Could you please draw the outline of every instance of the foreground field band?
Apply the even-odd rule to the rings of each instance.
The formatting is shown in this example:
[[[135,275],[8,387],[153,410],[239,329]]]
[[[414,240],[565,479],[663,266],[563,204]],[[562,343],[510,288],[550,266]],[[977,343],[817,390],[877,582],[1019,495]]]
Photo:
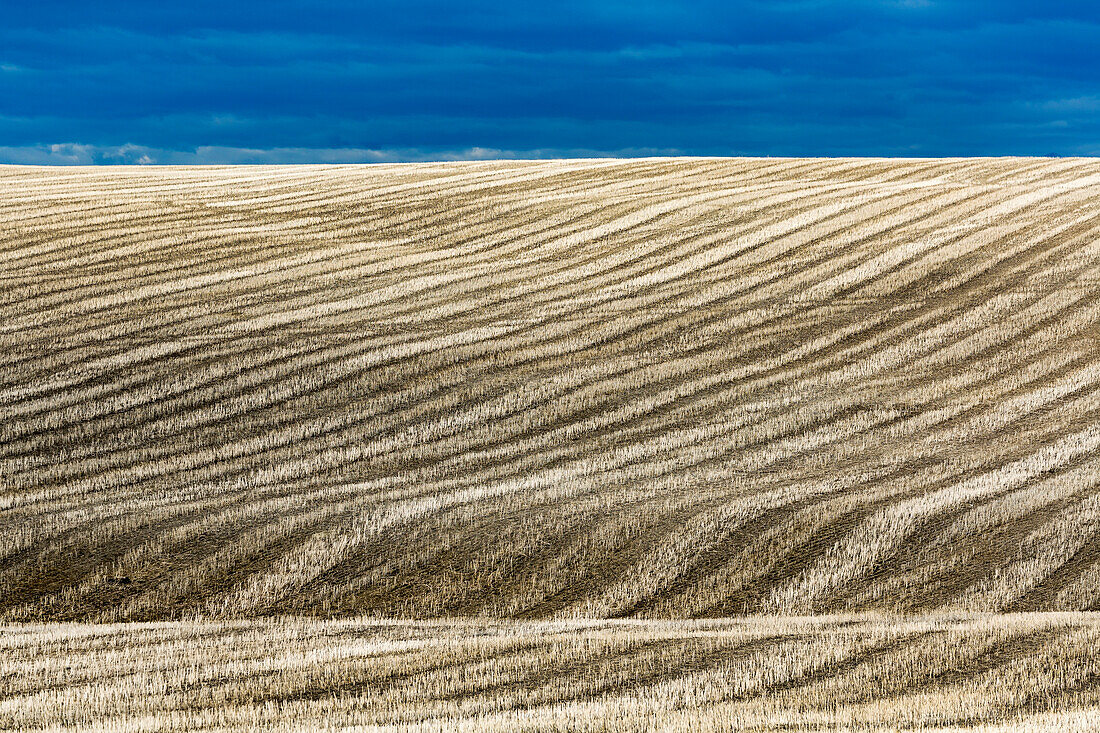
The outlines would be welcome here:
[[[374,726],[409,731],[593,730],[634,731],[658,729],[678,731],[880,729],[1094,730],[1099,726],[1100,621],[1077,614],[1026,614],[1013,616],[935,616],[901,621],[864,616],[730,621],[392,622],[297,620],[104,626],[61,625],[14,627],[0,641],[0,726],[70,730],[292,730]]]

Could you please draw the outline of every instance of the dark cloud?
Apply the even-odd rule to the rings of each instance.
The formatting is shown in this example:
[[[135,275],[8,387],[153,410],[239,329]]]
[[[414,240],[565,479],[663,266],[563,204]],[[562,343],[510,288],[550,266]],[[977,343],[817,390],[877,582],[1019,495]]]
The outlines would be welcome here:
[[[815,155],[1095,154],[1099,151],[1100,11],[1085,2],[886,0],[745,0],[509,3],[481,0],[459,4],[437,0],[394,2],[159,2],[65,3],[44,1],[7,9],[0,37],[0,161],[83,162],[196,162],[297,161],[360,162],[400,159],[653,153]]]

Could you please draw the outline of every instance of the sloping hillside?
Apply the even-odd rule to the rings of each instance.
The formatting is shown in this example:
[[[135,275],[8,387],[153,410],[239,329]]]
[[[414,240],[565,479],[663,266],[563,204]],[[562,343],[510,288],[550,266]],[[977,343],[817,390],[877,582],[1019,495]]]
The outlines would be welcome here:
[[[1068,159],[899,160],[666,159],[526,162],[355,167],[80,169],[0,168],[0,619],[134,620],[203,615],[323,614],[688,617],[878,609],[1081,610],[1100,604],[1100,162]]]

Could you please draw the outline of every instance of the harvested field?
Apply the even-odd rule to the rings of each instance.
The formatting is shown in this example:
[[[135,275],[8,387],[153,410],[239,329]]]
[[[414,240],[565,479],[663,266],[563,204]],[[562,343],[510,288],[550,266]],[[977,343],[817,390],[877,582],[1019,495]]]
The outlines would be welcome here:
[[[846,160],[673,159],[338,167],[111,169],[0,168],[0,252],[0,613],[8,620],[148,621],[190,615],[237,617],[275,614],[539,617],[684,617],[875,610],[1087,610],[1100,603],[1100,426],[1100,299],[1100,162],[1067,159]]]
[[[668,731],[891,729],[959,730],[1095,730],[1100,723],[1100,661],[1093,652],[1100,642],[1100,625],[1095,618],[1072,614],[1028,614],[1009,616],[932,616],[905,620],[864,617],[785,618],[712,621],[404,622],[286,620],[189,624],[61,625],[13,627],[0,643],[0,726],[60,730],[301,730],[372,726],[370,730],[439,731],[575,730]]]
[[[316,726],[322,723],[460,728],[677,729],[958,726],[1100,727],[1094,662],[1100,566],[1100,162],[1088,159],[708,159],[693,158],[336,166],[61,169],[0,166],[0,727],[142,730]]]

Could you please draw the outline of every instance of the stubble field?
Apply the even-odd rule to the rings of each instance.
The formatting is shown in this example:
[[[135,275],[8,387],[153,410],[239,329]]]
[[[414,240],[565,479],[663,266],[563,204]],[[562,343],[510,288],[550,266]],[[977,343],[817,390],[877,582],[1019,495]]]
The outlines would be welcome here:
[[[342,662],[270,662],[252,697],[201,682],[223,659],[261,670],[256,644],[277,648],[286,628],[314,629],[322,640],[353,623],[358,645],[414,644],[402,662],[372,650],[350,673],[369,687],[327,700],[351,722],[498,721],[555,705],[589,714],[608,701],[642,728],[700,700],[761,727],[797,693],[808,695],[790,725],[818,725],[812,715],[860,715],[859,681],[880,659],[900,688],[956,691],[995,679],[1007,697],[969,718],[952,708],[934,723],[966,725],[1021,716],[1090,716],[1094,678],[1086,652],[1100,600],[1100,163],[1084,159],[656,159],[321,167],[49,169],[0,166],[0,610],[8,671],[39,643],[39,677],[4,671],[0,723],[82,724],[44,713],[51,695],[88,695],[80,709],[121,721],[124,686],[161,679],[110,673],[131,653],[180,659],[198,685],[164,692],[193,717],[214,703],[247,716],[288,707],[262,696],[342,679]],[[817,625],[824,651],[797,638],[768,641],[778,656],[736,664],[746,637],[796,627],[802,614],[855,614],[856,627]],[[993,637],[1047,624],[1063,629],[952,677],[953,654],[980,656]],[[368,682],[421,663],[433,643],[463,663],[412,677],[414,689]],[[451,678],[485,654],[503,656],[465,679]],[[676,667],[676,646],[712,665]],[[521,624],[472,636],[463,624]],[[560,642],[579,666],[558,669]],[[922,624],[953,629],[909,639]],[[899,652],[866,652],[894,636]],[[313,716],[307,694],[294,713]],[[959,633],[959,650],[937,646]],[[531,645],[508,651],[511,634]],[[750,615],[750,621],[688,621]]]
[[[1096,730],[1100,725],[1100,620],[1078,614],[930,615],[909,619],[851,616],[680,621],[458,621],[284,620],[96,625],[60,624],[11,628],[0,642],[0,673],[5,695],[0,701],[0,726],[26,730],[167,731],[345,730],[436,731],[557,731],[988,730]]]

